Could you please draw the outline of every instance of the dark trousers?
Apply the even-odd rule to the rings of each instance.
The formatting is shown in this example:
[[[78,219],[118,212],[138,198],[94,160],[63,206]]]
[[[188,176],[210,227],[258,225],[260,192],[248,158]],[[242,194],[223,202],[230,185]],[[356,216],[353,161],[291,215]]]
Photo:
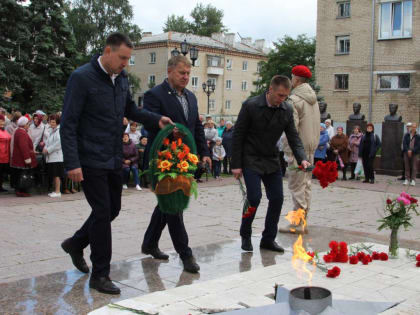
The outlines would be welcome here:
[[[92,272],[92,276],[96,277],[109,276],[112,251],[111,223],[118,215],[121,208],[122,178],[121,169],[111,170],[87,168],[83,168],[83,177],[82,186],[87,200],[92,209],[91,214],[83,225],[74,235],[71,240],[71,247],[75,250],[82,250],[90,244],[91,252],[91,259],[93,267]]]
[[[213,165],[213,175],[215,178],[220,176],[221,170],[221,163],[223,163],[219,160],[214,160],[212,161]]]
[[[183,219],[183,214],[170,215],[161,212],[158,206],[156,206],[152,215],[151,220],[147,229],[145,233],[143,242],[142,247],[144,249],[151,249],[158,248],[158,244],[163,230],[167,224],[172,241],[175,249],[180,256],[181,260],[184,260],[192,256],[192,251],[188,244],[189,241],[187,232],[186,231]]]
[[[8,172],[9,166],[9,164],[7,163],[0,163],[0,189],[2,188],[3,182],[4,179]]]
[[[223,160],[223,173],[226,174],[231,174],[231,157],[225,157]]]
[[[355,177],[355,170],[357,163],[358,162],[350,162],[349,165],[350,163],[351,173],[351,178],[354,179]]]
[[[362,159],[364,171],[365,176],[365,180],[374,180],[374,172],[373,168],[374,158],[366,157],[364,155]]]
[[[277,233],[279,219],[283,202],[283,186],[281,169],[271,174],[266,174],[262,175],[253,170],[244,168],[243,173],[244,179],[247,190],[247,196],[250,206],[258,208],[262,196],[261,183],[262,180],[266,190],[266,195],[269,202],[265,222],[265,227],[262,236],[262,241],[271,242],[275,240]],[[252,225],[256,212],[253,215],[247,218],[242,218],[240,233],[241,237],[246,238],[250,238],[252,234]]]

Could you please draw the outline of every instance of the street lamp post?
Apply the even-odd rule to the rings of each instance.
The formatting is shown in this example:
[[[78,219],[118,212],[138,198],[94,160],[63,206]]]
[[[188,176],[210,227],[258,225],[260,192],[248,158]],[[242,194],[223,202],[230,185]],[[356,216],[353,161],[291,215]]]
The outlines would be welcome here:
[[[190,58],[192,61],[192,65],[195,66],[195,62],[198,58],[198,54],[199,50],[194,46],[190,46],[187,42],[185,38],[184,41],[180,44],[181,52],[179,50],[175,47],[171,52],[171,56],[173,57],[177,56],[181,53],[185,56],[189,53],[188,52],[190,53]]]
[[[210,94],[214,92],[215,90],[215,86],[210,79],[208,80],[207,81],[207,85],[205,82],[202,84],[203,90],[206,94],[208,97],[207,114],[209,114],[210,100]]]

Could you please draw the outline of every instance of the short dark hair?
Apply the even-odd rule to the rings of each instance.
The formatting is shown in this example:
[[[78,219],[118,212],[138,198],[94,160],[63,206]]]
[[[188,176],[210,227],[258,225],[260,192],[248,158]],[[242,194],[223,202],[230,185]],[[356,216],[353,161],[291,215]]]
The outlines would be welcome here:
[[[271,80],[270,85],[271,87],[276,88],[280,86],[282,86],[287,89],[291,89],[291,83],[290,79],[286,76],[282,75],[275,75]]]
[[[51,116],[50,114],[48,121],[54,120],[58,126],[60,123],[60,115],[56,114],[52,114]]]
[[[129,48],[133,49],[134,47],[130,39],[125,34],[117,32],[116,32],[109,35],[106,40],[106,46],[110,46],[113,49],[119,48],[122,44],[126,45]]]

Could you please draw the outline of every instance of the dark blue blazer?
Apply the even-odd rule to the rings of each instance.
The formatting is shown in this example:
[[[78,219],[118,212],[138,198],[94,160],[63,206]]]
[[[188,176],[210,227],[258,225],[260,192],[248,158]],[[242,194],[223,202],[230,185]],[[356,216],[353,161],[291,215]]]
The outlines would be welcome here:
[[[147,127],[158,127],[160,116],[138,108],[131,98],[126,71],[122,71],[113,84],[109,76],[101,69],[97,60],[100,55],[95,55],[90,62],[80,67],[72,73],[67,83],[60,129],[62,147],[65,169],[70,170],[83,166],[92,168],[109,169],[117,169],[122,167],[122,150],[123,116],[142,123]]]
[[[205,156],[210,156],[209,150],[205,139],[203,125],[199,119],[199,115],[196,96],[190,91],[185,88],[189,108],[188,121],[185,117],[183,109],[178,99],[171,89],[166,79],[164,82],[147,91],[144,95],[144,108],[149,111],[171,118],[173,122],[185,125],[191,132],[196,142],[198,154],[202,157]],[[152,128],[147,127],[148,135],[148,145],[145,154],[145,167],[147,167],[149,158],[148,153],[154,139],[159,131],[159,128],[154,127]]]

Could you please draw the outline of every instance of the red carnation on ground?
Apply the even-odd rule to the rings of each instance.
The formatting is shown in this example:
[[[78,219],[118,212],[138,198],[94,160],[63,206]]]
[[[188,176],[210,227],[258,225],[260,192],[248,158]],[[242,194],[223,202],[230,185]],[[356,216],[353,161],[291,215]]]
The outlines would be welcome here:
[[[323,260],[327,263],[331,263],[333,261],[333,257],[329,254],[327,254],[323,256]]]
[[[380,260],[385,261],[389,260],[388,259],[388,255],[384,252],[381,252],[380,255]]]
[[[416,267],[420,267],[420,261],[417,261],[416,263]]]
[[[363,259],[366,255],[364,252],[358,252],[357,255],[358,258],[361,262]]]
[[[338,252],[338,247],[339,245],[337,241],[331,241],[329,244],[330,249],[334,252]]]
[[[419,262],[420,262],[420,255],[419,253],[416,257],[416,261]]]
[[[314,252],[309,252],[308,250],[307,254],[313,258],[314,258],[315,254]]]
[[[358,264],[359,260],[357,256],[358,255],[352,255],[354,256],[350,256],[349,259],[349,263],[352,264]]]
[[[333,268],[328,270],[326,276],[331,278],[335,278],[339,276],[341,271],[339,267],[335,266]]]
[[[363,265],[368,265],[371,260],[370,261],[370,257],[371,256],[367,255],[363,257],[362,262]]]
[[[380,254],[379,253],[374,251],[372,254],[372,259],[375,260],[380,260]]]

